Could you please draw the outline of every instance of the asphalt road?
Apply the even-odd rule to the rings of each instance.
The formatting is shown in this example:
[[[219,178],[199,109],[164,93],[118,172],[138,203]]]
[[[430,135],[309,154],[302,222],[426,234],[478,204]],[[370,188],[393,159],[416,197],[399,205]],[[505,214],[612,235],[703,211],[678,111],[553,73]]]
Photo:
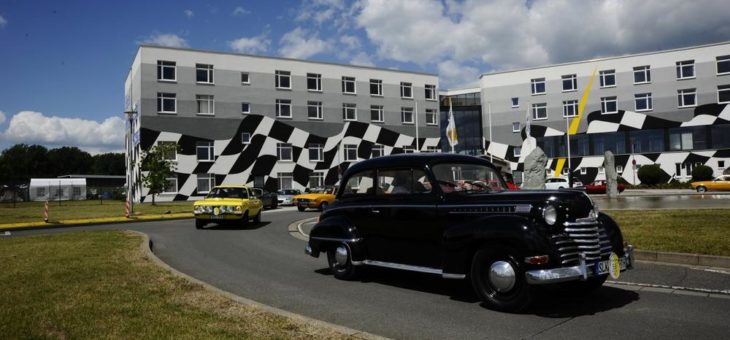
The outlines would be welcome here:
[[[288,208],[264,212],[263,223],[247,228],[213,228],[196,231],[191,220],[182,220],[129,224],[11,232],[11,237],[33,234],[93,229],[130,229],[146,232],[154,243],[154,252],[172,267],[232,293],[269,305],[318,319],[388,337],[413,339],[448,338],[562,338],[590,337],[595,338],[726,338],[730,331],[727,317],[730,313],[730,294],[696,295],[693,290],[667,290],[620,285],[602,288],[592,295],[577,297],[565,292],[545,291],[530,310],[521,314],[510,314],[491,311],[482,306],[466,281],[445,280],[436,276],[382,269],[370,269],[360,281],[347,282],[334,279],[329,272],[324,258],[314,259],[303,254],[304,241],[290,236],[287,228],[291,221],[316,216],[315,212],[299,213]],[[703,268],[695,268],[641,263],[635,271],[622,275],[622,281],[730,291],[730,271],[708,271]]]

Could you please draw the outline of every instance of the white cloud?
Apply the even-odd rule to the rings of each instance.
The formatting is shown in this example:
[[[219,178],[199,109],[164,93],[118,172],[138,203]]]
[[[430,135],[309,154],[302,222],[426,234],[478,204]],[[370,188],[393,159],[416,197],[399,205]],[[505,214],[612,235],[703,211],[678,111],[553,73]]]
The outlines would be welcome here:
[[[233,10],[232,15],[235,16],[240,16],[252,13],[240,6],[238,6]]]
[[[7,26],[7,21],[4,17],[0,15],[0,28],[3,28],[6,24]]]
[[[194,11],[191,10],[191,9],[188,9],[184,10],[184,15],[185,13],[186,17],[190,18],[194,17]]]
[[[474,67],[466,66],[452,60],[447,60],[438,64],[438,68],[440,87],[444,89],[474,87],[478,86],[478,78],[480,73],[478,69]]]
[[[362,66],[366,66],[373,67],[375,66],[371,58],[368,54],[363,52],[360,52],[357,54],[351,59],[350,64]]]
[[[167,34],[155,33],[142,41],[143,43],[168,47],[188,47],[188,44],[186,40],[174,34]]]
[[[231,49],[237,52],[242,53],[249,53],[253,54],[258,53],[264,53],[268,51],[271,44],[271,40],[267,38],[267,34],[263,34],[258,36],[249,38],[245,37],[233,40],[228,43]]]
[[[6,117],[3,111],[0,111],[0,124],[2,124],[6,121]]]
[[[312,33],[300,27],[298,27],[283,36],[280,41],[281,46],[279,50],[280,55],[291,58],[305,59],[325,51],[330,47],[330,43],[323,40],[319,39],[317,33]]]
[[[295,20],[300,22],[310,20],[314,21],[318,25],[320,25],[331,20],[336,17],[336,14],[340,14],[345,8],[345,4],[343,0],[311,0],[303,2],[298,11],[298,14]]]
[[[371,43],[377,47],[377,54],[380,58],[406,62],[415,62],[423,65],[436,64],[446,59],[459,63],[479,61],[485,65],[484,71],[515,68],[664,49],[730,40],[730,21],[726,20],[730,12],[726,2],[714,0],[700,0],[689,2],[682,0],[651,0],[632,2],[618,0],[596,1],[572,0],[538,0],[530,1],[498,0],[489,1],[475,0],[456,1],[424,0],[363,0],[356,5],[354,14],[358,27],[364,29]]]
[[[354,49],[352,50],[358,49],[362,46],[361,45],[359,38],[355,36],[349,35],[342,35],[339,40],[339,42],[346,46],[349,49]]]
[[[15,143],[31,143],[56,146],[76,146],[83,149],[92,151],[111,150],[117,150],[123,147],[126,129],[125,121],[120,117],[110,117],[101,122],[77,118],[71,118],[52,116],[46,116],[42,113],[31,111],[21,111],[14,115],[10,120],[6,131],[1,134],[3,140]]]

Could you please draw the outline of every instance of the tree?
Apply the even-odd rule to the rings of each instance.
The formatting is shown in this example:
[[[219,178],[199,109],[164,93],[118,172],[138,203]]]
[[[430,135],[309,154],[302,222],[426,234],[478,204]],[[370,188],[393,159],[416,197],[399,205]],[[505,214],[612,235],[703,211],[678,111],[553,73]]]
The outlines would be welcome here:
[[[708,166],[702,165],[700,165],[693,168],[692,173],[692,181],[701,181],[712,180],[713,178],[713,169]]]
[[[93,163],[92,155],[76,147],[71,147],[65,146],[59,148],[48,150],[48,161],[52,168],[50,175],[50,177],[56,177],[61,175],[80,174],[90,174]]]
[[[155,195],[163,192],[167,184],[167,178],[171,177],[174,173],[175,162],[168,156],[178,150],[177,144],[169,143],[161,143],[154,146],[143,154],[142,161],[142,170],[148,173],[142,175],[143,184],[149,189],[149,192],[152,196],[152,204],[155,205]]]
[[[126,164],[125,155],[122,153],[105,153],[103,154],[99,154],[92,156],[93,162],[91,169],[91,173],[101,175],[125,175]]]
[[[5,150],[0,155],[0,180],[7,181],[21,181],[25,182],[34,177],[48,177],[50,167],[48,161],[48,151],[44,146],[36,145],[17,144]]]
[[[670,177],[666,172],[664,172],[658,164],[652,164],[650,165],[642,165],[638,170],[637,174],[642,184],[653,186],[660,183],[667,183]]]

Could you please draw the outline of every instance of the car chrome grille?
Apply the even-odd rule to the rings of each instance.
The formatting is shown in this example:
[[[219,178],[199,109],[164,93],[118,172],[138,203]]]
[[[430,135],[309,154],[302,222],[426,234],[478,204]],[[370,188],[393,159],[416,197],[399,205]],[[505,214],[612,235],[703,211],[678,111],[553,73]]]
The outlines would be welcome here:
[[[564,232],[552,236],[551,241],[557,250],[560,257],[561,264],[566,265],[573,265],[579,263],[579,258],[581,253],[585,254],[587,262],[595,262],[608,257],[612,251],[610,241],[603,227],[601,227],[595,219],[587,218],[578,219],[574,222],[564,222]]]

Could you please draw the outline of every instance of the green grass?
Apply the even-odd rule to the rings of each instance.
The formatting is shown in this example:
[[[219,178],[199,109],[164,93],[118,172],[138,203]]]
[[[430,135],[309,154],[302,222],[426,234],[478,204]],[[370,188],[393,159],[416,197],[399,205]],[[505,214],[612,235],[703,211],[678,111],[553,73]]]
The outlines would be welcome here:
[[[49,202],[49,222],[53,222],[61,220],[94,218],[109,217],[122,217],[125,213],[125,201],[105,200],[101,203],[97,200],[84,200],[80,201],[57,201]],[[13,207],[13,203],[2,203],[0,206],[0,223],[43,222],[44,202],[22,202]],[[158,214],[188,212],[192,212],[192,202],[184,201],[182,202],[172,202],[158,203],[154,206],[149,203],[135,204],[134,208],[136,216],[148,214]]]
[[[237,303],[207,291],[202,286],[190,283],[158,267],[146,258],[139,249],[141,237],[119,231],[96,231],[67,233],[58,235],[11,238],[0,238],[0,333],[4,339],[26,338],[97,339],[102,338],[167,339],[246,338],[286,339],[295,338],[344,338],[342,334],[265,312],[258,308]]]
[[[607,211],[618,223],[626,240],[640,250],[648,250],[730,256],[730,209],[697,209],[695,210],[617,210]]]

